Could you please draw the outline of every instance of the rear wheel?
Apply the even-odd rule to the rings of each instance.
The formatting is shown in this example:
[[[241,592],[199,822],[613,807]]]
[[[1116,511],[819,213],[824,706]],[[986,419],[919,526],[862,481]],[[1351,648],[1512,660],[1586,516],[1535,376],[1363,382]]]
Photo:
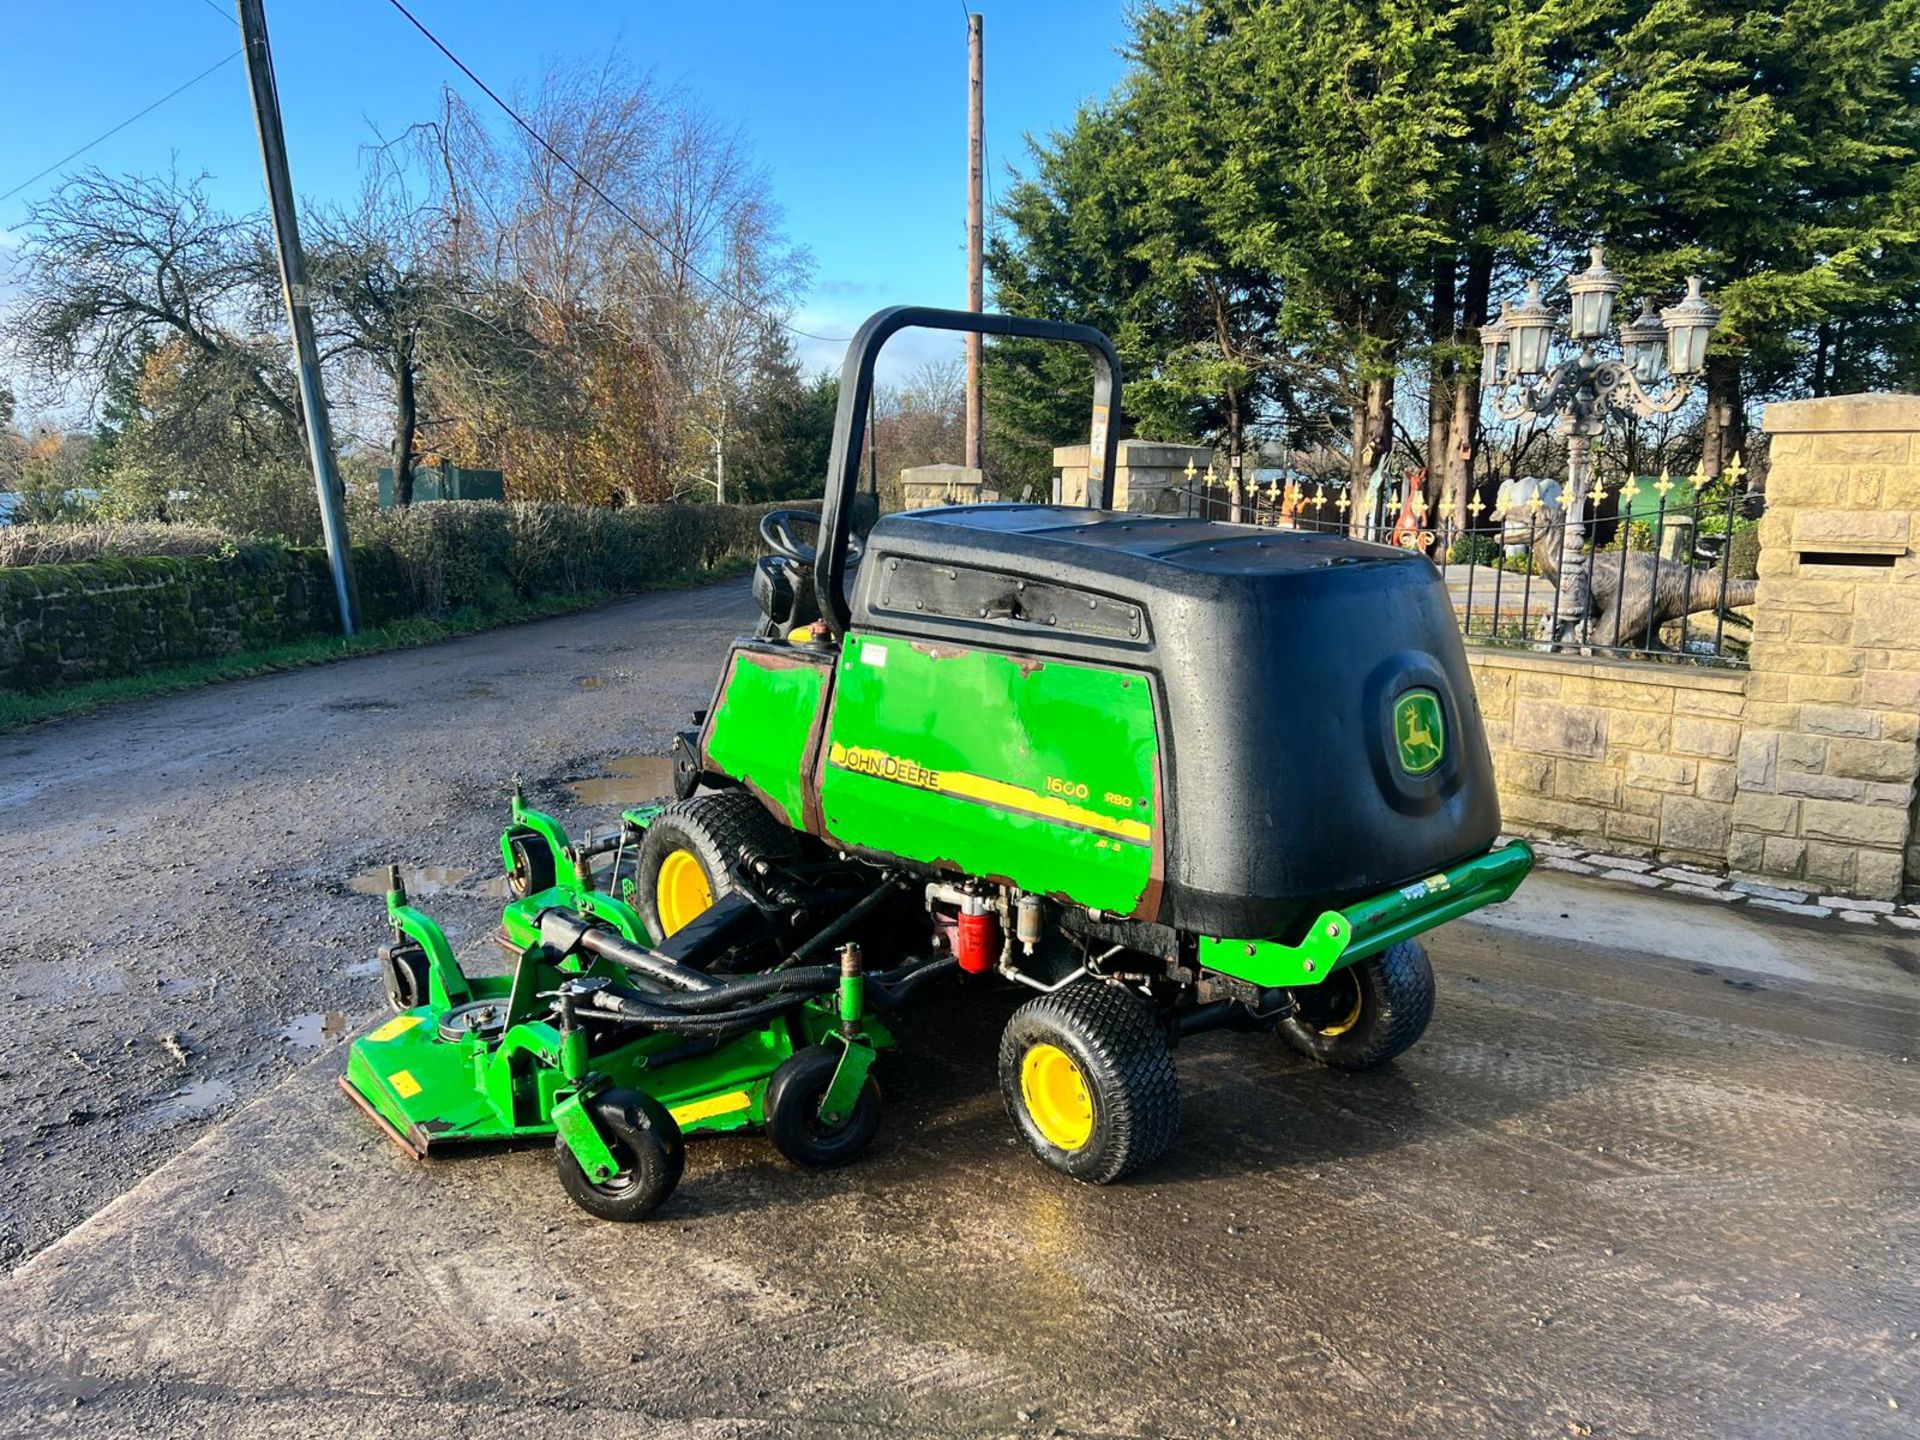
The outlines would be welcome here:
[[[784,858],[793,854],[794,840],[755,797],[744,791],[720,791],[673,803],[650,823],[641,842],[635,874],[635,901],[650,935],[659,942],[681,929],[723,897],[736,891],[735,868],[759,858]]]
[[[1004,1103],[1022,1135],[1043,1162],[1078,1180],[1108,1184],[1153,1163],[1170,1147],[1180,1124],[1177,1078],[1166,1038],[1151,1007],[1132,993],[1103,981],[1083,980],[1024,1004],[1009,1020],[1000,1046],[999,1073]]]
[[[656,1100],[635,1090],[612,1089],[586,1102],[620,1169],[607,1180],[594,1180],[587,1175],[563,1137],[556,1135],[556,1165],[563,1189],[576,1204],[597,1218],[620,1222],[640,1220],[651,1214],[675,1190],[684,1169],[684,1148],[680,1131],[668,1111]]]
[[[1416,941],[1404,941],[1373,957],[1345,967],[1317,986],[1294,990],[1295,1012],[1280,1024],[1277,1031],[1292,1048],[1324,1065],[1345,1070],[1373,1069],[1390,1062],[1417,1042],[1431,1021],[1435,996],[1434,976],[1423,947]]]

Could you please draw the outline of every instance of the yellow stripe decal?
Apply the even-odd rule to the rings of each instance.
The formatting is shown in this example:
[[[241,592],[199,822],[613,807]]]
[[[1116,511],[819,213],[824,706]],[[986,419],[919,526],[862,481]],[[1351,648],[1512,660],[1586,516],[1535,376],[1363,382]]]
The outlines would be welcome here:
[[[931,770],[911,761],[862,747],[848,747],[836,742],[829,749],[828,762],[834,768],[1041,818],[1053,820],[1143,845],[1152,843],[1151,825],[1137,819],[1109,816],[1075,804],[1060,796],[1044,794],[1000,780],[965,772]]]
[[[677,1124],[683,1125],[720,1115],[734,1113],[751,1107],[751,1096],[746,1092],[733,1092],[712,1097],[672,1109],[670,1113]]]
[[[384,1023],[369,1034],[366,1039],[377,1042],[392,1040],[412,1028],[424,1023],[423,1018],[412,1014],[402,1014]]]
[[[1151,841],[1151,826],[1138,820],[1106,816],[1069,802],[1057,796],[1043,795],[1009,783],[964,772],[943,772],[936,788],[941,793],[1080,826],[1144,844]]]
[[[422,1087],[409,1071],[403,1069],[388,1076],[388,1083],[395,1094],[402,1099],[408,1099],[421,1093]]]

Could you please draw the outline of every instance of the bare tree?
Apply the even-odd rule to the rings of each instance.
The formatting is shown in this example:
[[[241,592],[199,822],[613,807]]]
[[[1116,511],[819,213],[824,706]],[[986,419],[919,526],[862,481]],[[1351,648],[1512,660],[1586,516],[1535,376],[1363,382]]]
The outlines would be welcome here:
[[[91,169],[67,181],[28,212],[21,266],[25,290],[14,317],[15,346],[40,378],[60,387],[79,377],[98,393],[106,378],[136,354],[143,340],[157,346],[175,340],[226,383],[241,390],[285,427],[285,442],[297,453],[302,429],[297,399],[269,309],[275,302],[266,236],[258,218],[226,216],[211,206],[201,176],[112,177]]]

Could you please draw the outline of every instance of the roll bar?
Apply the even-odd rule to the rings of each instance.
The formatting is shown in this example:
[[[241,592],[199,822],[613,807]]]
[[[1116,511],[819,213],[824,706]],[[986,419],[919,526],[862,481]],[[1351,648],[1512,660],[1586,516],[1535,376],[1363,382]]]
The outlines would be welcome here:
[[[815,586],[822,619],[836,638],[846,633],[850,617],[844,586],[851,502],[857,490],[862,441],[872,398],[874,364],[887,339],[902,329],[921,328],[1018,337],[1076,344],[1088,351],[1095,364],[1087,502],[1092,508],[1104,507],[1117,449],[1116,421],[1121,398],[1121,367],[1110,340],[1090,326],[1025,317],[898,305],[869,316],[852,337],[843,366],[827,475],[815,566]]]

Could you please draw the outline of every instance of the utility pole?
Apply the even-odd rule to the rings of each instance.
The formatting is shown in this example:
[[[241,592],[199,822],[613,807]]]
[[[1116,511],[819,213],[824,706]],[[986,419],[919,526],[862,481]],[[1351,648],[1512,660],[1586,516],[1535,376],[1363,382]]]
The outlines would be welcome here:
[[[982,191],[984,172],[983,103],[983,14],[968,14],[969,67],[967,255],[967,309],[978,314],[983,308],[983,222]],[[982,335],[972,332],[966,336],[965,465],[975,469],[983,469]]]
[[[306,276],[262,0],[236,0],[252,100],[259,135],[285,302],[295,345],[302,410],[342,633],[353,636],[356,622],[356,594],[344,512],[344,492],[337,473],[331,431],[313,329]]]

